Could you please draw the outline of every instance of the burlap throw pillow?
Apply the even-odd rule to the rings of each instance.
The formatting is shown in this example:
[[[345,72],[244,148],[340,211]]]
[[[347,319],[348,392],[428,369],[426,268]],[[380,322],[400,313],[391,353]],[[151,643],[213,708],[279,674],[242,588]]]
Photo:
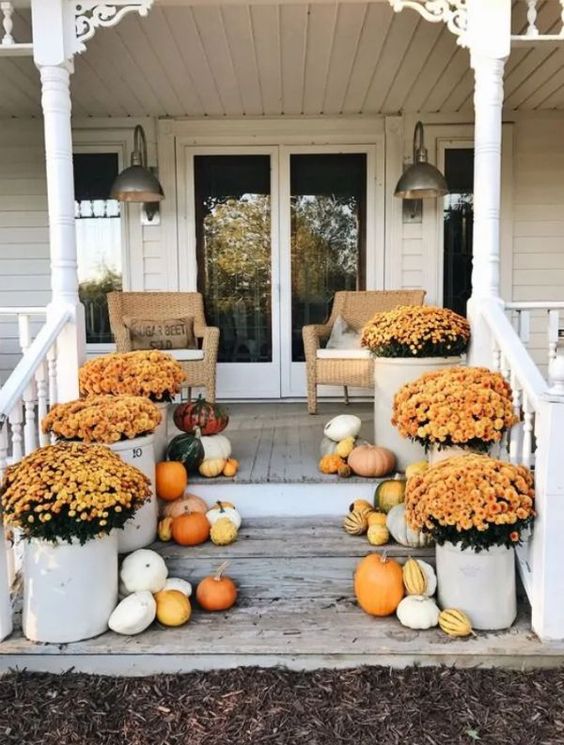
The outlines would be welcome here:
[[[198,348],[194,332],[194,317],[188,317],[160,319],[145,319],[130,317],[123,320],[129,331],[132,351],[138,350],[157,349],[161,350],[180,349],[189,349]]]

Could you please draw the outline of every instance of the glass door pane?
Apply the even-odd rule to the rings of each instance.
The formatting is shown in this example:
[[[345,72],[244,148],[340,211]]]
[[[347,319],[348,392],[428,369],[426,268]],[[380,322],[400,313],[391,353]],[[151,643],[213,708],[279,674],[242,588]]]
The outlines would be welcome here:
[[[336,291],[365,289],[366,201],[366,154],[340,153],[336,154],[291,154],[290,159],[290,246],[291,256],[292,362],[301,362],[305,360],[302,339],[302,326],[323,322],[330,313],[332,299]]]
[[[259,154],[239,155],[194,155],[196,242],[198,270],[198,290],[203,294],[208,324],[218,326],[221,332],[218,361],[222,363],[263,363],[273,361],[272,316],[272,268],[270,156]]]

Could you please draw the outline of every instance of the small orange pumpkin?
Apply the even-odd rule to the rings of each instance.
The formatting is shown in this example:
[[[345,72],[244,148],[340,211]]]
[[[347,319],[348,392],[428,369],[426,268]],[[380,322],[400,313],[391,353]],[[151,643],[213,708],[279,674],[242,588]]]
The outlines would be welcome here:
[[[187,546],[193,546],[201,544],[208,540],[210,532],[210,525],[204,514],[197,512],[180,515],[173,520],[171,532],[173,540],[180,545]]]
[[[237,588],[233,580],[223,574],[229,562],[224,562],[218,569],[215,575],[206,577],[199,583],[196,592],[196,597],[199,604],[204,610],[211,611],[222,611],[231,608],[235,603],[237,599]]]
[[[359,606],[368,614],[381,617],[393,614],[404,595],[403,573],[399,563],[389,558],[384,554],[372,553],[361,560],[357,566],[354,577],[354,590]]]
[[[163,517],[172,517],[174,518],[182,514],[189,514],[194,512],[198,512],[204,514],[209,510],[208,506],[202,498],[192,494],[186,494],[186,496],[171,502],[165,505],[162,510]]]
[[[348,464],[354,473],[362,477],[375,478],[381,477],[387,475],[395,468],[396,462],[395,455],[388,449],[374,445],[366,444],[357,447],[353,449],[348,458]]]
[[[345,464],[344,460],[339,456],[335,454],[329,454],[322,457],[319,463],[319,469],[322,473],[327,474],[336,474],[342,466],[346,465]]]
[[[166,501],[172,501],[182,496],[187,486],[188,481],[186,469],[182,463],[174,461],[163,461],[156,464],[155,473],[155,483],[157,496]]]
[[[237,473],[239,468],[239,464],[237,460],[229,458],[225,463],[222,474],[225,477],[230,477],[228,478],[234,477]]]

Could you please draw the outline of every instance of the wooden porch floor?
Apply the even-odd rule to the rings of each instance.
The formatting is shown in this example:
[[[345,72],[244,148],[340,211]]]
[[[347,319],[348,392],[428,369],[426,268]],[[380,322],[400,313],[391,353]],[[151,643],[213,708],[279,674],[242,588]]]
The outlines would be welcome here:
[[[345,535],[337,518],[247,519],[236,544],[221,548],[210,544],[190,549],[162,543],[155,547],[166,559],[171,576],[181,576],[195,583],[226,559],[230,560],[229,574],[238,582],[241,595],[237,606],[227,613],[207,614],[194,606],[192,621],[180,629],[167,629],[155,625],[137,637],[122,637],[110,632],[91,640],[65,645],[38,645],[25,640],[19,631],[0,645],[0,671],[15,667],[58,672],[73,668],[86,672],[133,675],[252,665],[283,665],[296,669],[374,664],[395,666],[442,664],[462,666],[500,666],[518,668],[553,666],[564,664],[564,643],[541,644],[530,629],[528,604],[521,600],[519,618],[511,630],[501,633],[479,633],[475,639],[451,640],[438,629],[421,632],[403,628],[395,618],[377,619],[367,616],[356,606],[352,591],[352,576],[357,560],[369,550],[366,540]],[[406,552],[405,548],[390,546],[387,552],[395,556]],[[433,551],[425,548],[417,553],[431,558]]]

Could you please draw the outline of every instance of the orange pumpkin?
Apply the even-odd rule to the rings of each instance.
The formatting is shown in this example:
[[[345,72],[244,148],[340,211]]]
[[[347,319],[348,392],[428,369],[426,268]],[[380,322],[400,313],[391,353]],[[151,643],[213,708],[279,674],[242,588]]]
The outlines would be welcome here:
[[[348,458],[348,464],[354,473],[363,477],[376,478],[384,476],[394,470],[396,463],[395,455],[389,450],[385,448],[368,444],[357,446],[353,449]]]
[[[174,461],[164,461],[156,464],[155,476],[156,482],[156,492],[158,497],[166,501],[172,501],[182,496],[187,486],[188,479],[186,469],[182,463]]]
[[[237,599],[237,588],[233,580],[226,576],[222,576],[229,562],[224,562],[218,569],[215,575],[204,578],[198,585],[196,591],[196,598],[199,604],[204,610],[211,611],[222,611],[231,608],[235,603]]]
[[[384,554],[372,553],[361,560],[357,566],[354,577],[354,590],[359,606],[368,614],[381,617],[393,614],[404,595],[403,575],[401,566],[395,561],[389,558]]]
[[[169,503],[164,506],[162,510],[162,517],[177,517],[183,514],[190,514],[194,512],[198,512],[204,514],[209,510],[208,506],[202,498],[192,494],[186,494],[185,496]]]
[[[174,541],[179,544],[185,546],[193,546],[201,544],[208,540],[210,532],[210,525],[206,517],[201,513],[195,512],[193,513],[180,515],[173,520],[171,533]]]
[[[335,454],[329,454],[322,457],[319,462],[319,469],[322,473],[327,474],[337,474],[340,468],[345,465],[344,460],[339,456]]]
[[[225,465],[223,469],[222,475],[226,477],[234,477],[237,473],[239,468],[239,464],[237,460],[230,458],[226,460]]]

